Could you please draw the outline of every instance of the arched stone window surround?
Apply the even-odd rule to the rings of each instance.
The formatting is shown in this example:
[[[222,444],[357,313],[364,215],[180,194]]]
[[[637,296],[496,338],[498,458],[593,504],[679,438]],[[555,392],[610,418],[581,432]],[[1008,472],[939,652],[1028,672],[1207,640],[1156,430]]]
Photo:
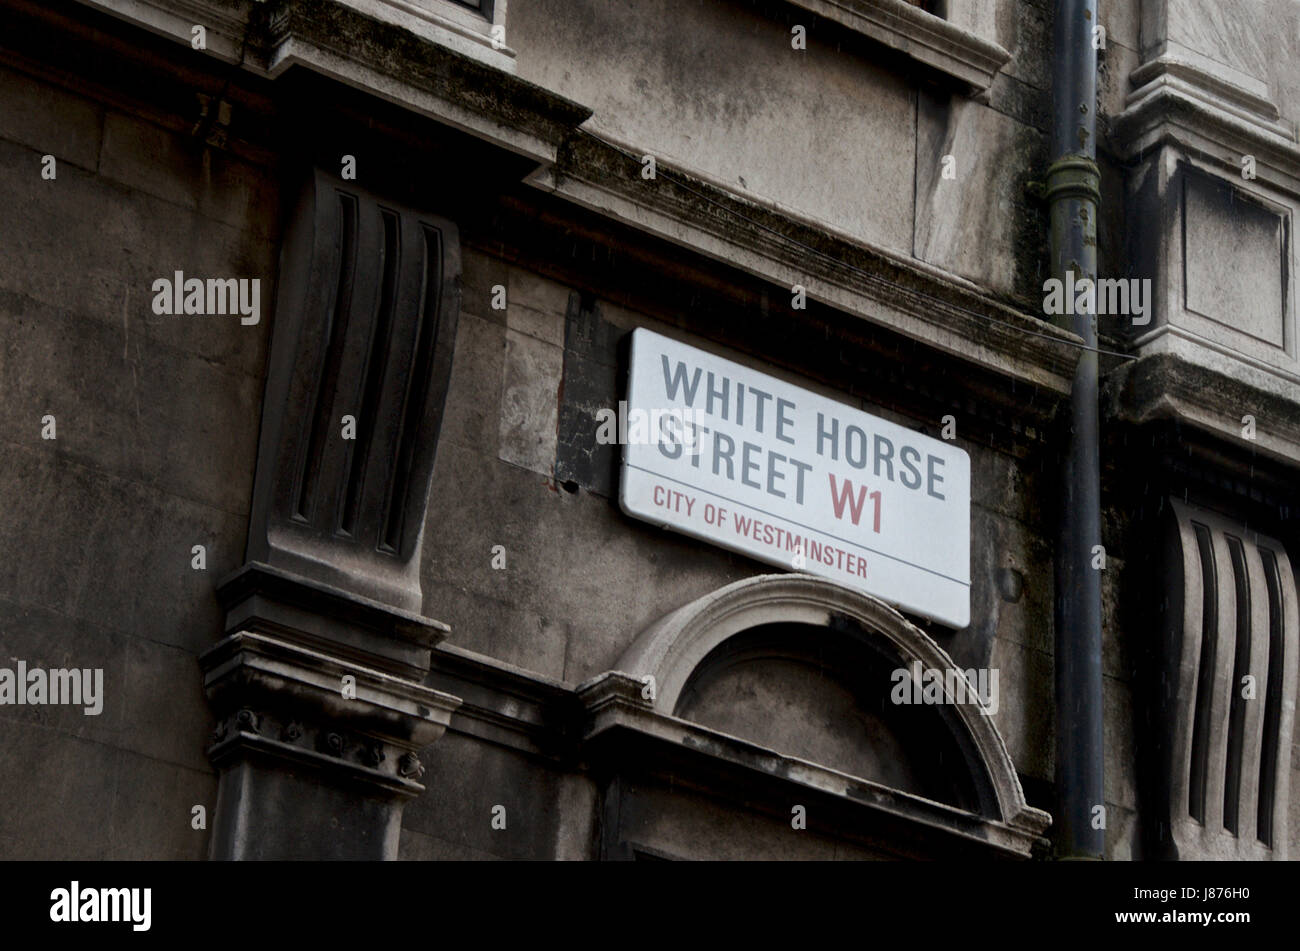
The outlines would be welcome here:
[[[693,671],[712,651],[734,635],[764,624],[789,623],[827,627],[844,618],[889,641],[904,667],[918,660],[925,668],[945,672],[958,667],[934,640],[882,601],[832,582],[802,574],[778,574],[753,577],[728,585],[679,608],[644,630],[623,655],[616,668],[637,677],[655,677],[654,710],[661,715],[674,716],[680,696]],[[1027,804],[1013,763],[991,717],[981,712],[977,702],[950,705],[967,734],[968,746],[982,766],[995,797],[999,815],[992,818],[1038,835],[1052,822],[1049,814]]]

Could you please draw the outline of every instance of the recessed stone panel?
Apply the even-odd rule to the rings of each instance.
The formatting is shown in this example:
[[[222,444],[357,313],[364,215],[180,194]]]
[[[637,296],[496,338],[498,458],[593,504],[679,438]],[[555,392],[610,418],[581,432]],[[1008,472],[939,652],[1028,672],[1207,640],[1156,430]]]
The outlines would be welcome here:
[[[1286,219],[1278,212],[1254,200],[1239,189],[1205,175],[1189,173],[1184,176],[1184,228],[1185,304],[1187,309],[1282,349],[1286,347],[1285,333],[1288,229]]]

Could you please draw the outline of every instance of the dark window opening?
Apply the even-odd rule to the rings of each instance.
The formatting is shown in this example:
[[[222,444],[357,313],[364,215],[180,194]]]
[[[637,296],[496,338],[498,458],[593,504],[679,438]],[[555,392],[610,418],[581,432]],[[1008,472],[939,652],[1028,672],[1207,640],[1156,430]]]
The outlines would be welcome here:
[[[495,0],[451,0],[454,4],[477,11],[490,21],[493,17],[493,7]]]
[[[948,0],[907,0],[908,3],[938,17],[946,18],[947,14],[947,10]]]

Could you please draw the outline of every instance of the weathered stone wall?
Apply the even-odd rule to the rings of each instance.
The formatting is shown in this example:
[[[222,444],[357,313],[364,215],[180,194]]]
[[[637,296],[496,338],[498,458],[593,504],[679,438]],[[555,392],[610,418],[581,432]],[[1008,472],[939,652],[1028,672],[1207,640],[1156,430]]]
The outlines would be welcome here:
[[[466,251],[461,319],[453,375],[428,516],[423,581],[427,612],[453,625],[450,643],[571,686],[612,668],[637,634],[664,614],[731,582],[774,569],[748,559],[659,529],[621,514],[610,487],[555,478],[557,452],[564,468],[563,434],[558,434],[566,396],[579,389],[591,403],[616,408],[619,396],[609,343],[638,326],[668,333],[772,374],[774,367],[748,354],[729,352],[690,331],[690,316],[639,312],[616,290],[621,301],[595,300],[601,331],[577,333],[573,288],[474,251]],[[959,437],[958,444],[972,456],[972,625],[956,633],[934,625],[931,631],[961,666],[1000,669],[1001,706],[995,720],[1020,771],[1033,782],[1051,782],[1051,658],[1052,550],[1043,494],[1055,476],[1042,445],[1019,458]],[[428,796],[408,807],[405,829],[421,836],[467,836],[467,842],[429,844],[439,850],[469,848],[509,854],[520,846],[513,836],[474,835],[471,815],[485,828],[491,805],[521,795],[546,797],[555,774],[504,751],[459,750],[455,720],[432,762],[433,789],[461,788],[475,805],[469,813],[459,796]],[[911,427],[937,431],[937,420],[910,418],[790,371],[774,371],[784,379]],[[529,803],[520,823],[557,823],[568,806],[558,801],[544,809]],[[813,748],[820,723],[794,726],[798,747]],[[489,304],[492,285],[506,286],[508,307],[495,312]],[[506,570],[492,568],[493,546],[505,547]],[[595,447],[595,431],[573,435]],[[477,774],[480,759],[494,765]]]
[[[142,114],[81,90],[6,68],[0,74],[0,200],[7,221],[0,233],[0,335],[6,341],[0,363],[0,495],[7,501],[0,525],[0,644],[5,666],[104,668],[104,711],[87,717],[79,707],[0,707],[0,799],[0,854],[12,858],[203,858],[208,832],[191,830],[191,806],[212,808],[216,783],[205,753],[211,725],[196,658],[222,627],[213,582],[242,563],[276,266],[278,215],[276,187],[268,172],[224,153],[196,148],[173,117]],[[242,327],[237,317],[159,317],[151,311],[151,283],[180,269],[191,275],[260,277],[264,320]],[[42,155],[57,156],[56,179],[42,180]],[[193,545],[206,546],[207,569],[191,568]],[[55,416],[57,439],[42,439],[42,416]]]
[[[93,718],[72,707],[0,707],[0,853],[6,857],[203,858],[209,836],[190,827],[191,806],[214,806],[215,780],[205,754],[211,723],[195,658],[223,629],[213,583],[242,564],[275,290],[281,214],[277,169],[197,144],[186,118],[112,93],[112,76],[79,83],[30,63],[0,71],[0,338],[0,443],[0,495],[11,502],[0,524],[0,651],[4,663],[105,668],[105,711]],[[1002,0],[950,4],[952,21],[1012,53],[985,98],[933,86],[833,29],[813,30],[806,50],[791,50],[789,25],[805,17],[782,6],[677,0],[615,5],[599,0],[538,0],[511,5],[508,32],[520,76],[595,110],[585,128],[669,167],[923,266],[942,277],[1036,309],[1045,268],[1043,209],[1027,187],[1045,168],[1051,77],[1050,2]],[[619,284],[619,268],[581,286],[494,249],[490,228],[466,222],[459,328],[428,513],[421,575],[427,614],[452,625],[449,650],[479,655],[559,692],[612,668],[638,633],[666,613],[728,583],[774,569],[622,515],[607,454],[593,450],[582,411],[618,405],[621,338],[637,326],[666,333],[920,431],[936,434],[940,416],[893,404],[843,369],[793,361],[722,332],[708,307],[671,309]],[[972,625],[961,632],[923,625],[960,666],[1000,670],[998,726],[1034,805],[1053,808],[1052,588],[1058,469],[1054,434],[1008,419],[1009,440],[970,435],[978,397],[938,398],[972,460]],[[596,847],[598,784],[573,762],[484,740],[458,717],[427,757],[429,791],[405,809],[402,858],[588,858]],[[1109,858],[1139,857],[1134,647],[1145,634],[1130,607],[1158,594],[1128,552],[1143,549],[1127,492],[1109,498],[1103,521],[1107,847]],[[1107,123],[1120,113],[1143,48],[1137,2],[1102,3],[1108,46],[1102,58],[1103,272],[1121,273],[1129,210]],[[715,858],[779,852],[778,824],[649,789],[629,822]],[[1291,61],[1295,10],[1276,0],[1215,37],[1178,34],[1210,57],[1263,79],[1289,119],[1297,83]],[[262,321],[153,315],[150,285],[174,273],[261,278]],[[791,857],[831,857],[838,846],[811,834]],[[877,365],[909,377],[919,345]],[[811,722],[793,727],[792,754],[822,727]],[[494,804],[508,806],[507,831],[489,825]],[[41,180],[42,155],[57,156],[57,179]],[[1300,848],[1300,809],[1291,809],[1290,844]],[[40,438],[44,414],[56,416],[57,440]],[[206,546],[206,571],[191,568],[192,545]],[[691,298],[690,276],[664,276]],[[506,309],[491,306],[495,285],[506,287]],[[492,567],[498,544],[507,567]]]
[[[1029,294],[1034,288],[1043,227],[1024,187],[1047,160],[1043,137],[1050,94],[1050,16],[1044,3],[1020,2],[954,3],[951,21],[1013,54],[983,103],[960,93],[930,91],[900,69],[891,56],[803,10],[675,0],[630,5],[542,0],[510,9],[509,37],[518,50],[519,75],[589,105],[595,112],[585,127],[635,151],[724,186],[757,203],[774,205],[872,245],[922,260],[1002,295]],[[809,24],[807,50],[791,49],[791,25]]]
[[[16,855],[88,854],[199,858],[207,836],[188,827],[191,804],[212,805],[213,783],[204,752],[210,726],[194,659],[222,627],[212,583],[241,562],[276,270],[278,195],[270,172],[192,143],[176,116],[142,116],[14,72],[4,84],[6,197],[21,227],[6,231],[5,319],[11,323],[7,467],[12,498],[35,499],[6,522],[6,648],[31,663],[105,666],[107,706],[98,720],[63,710],[3,711],[20,762],[41,758],[51,778],[6,777],[15,809],[34,828],[59,828],[67,841],[57,848],[7,829]],[[1015,216],[998,216],[1018,193],[1038,133],[994,107],[926,93],[862,57],[813,41],[804,60],[791,60],[786,26],[740,9],[694,5],[635,13],[668,25],[663,48],[681,59],[649,68],[616,39],[639,35],[632,24],[564,20],[597,12],[519,7],[510,29],[526,76],[598,107],[594,127],[704,175],[905,255],[911,253],[1002,292],[1015,289]],[[618,395],[613,375],[590,372],[610,355],[571,332],[570,287],[467,248],[461,321],[429,515],[424,571],[427,612],[453,625],[453,644],[571,686],[610,668],[639,631],[666,612],[729,582],[771,569],[628,519],[606,491],[557,484],[555,468],[564,390],[578,383],[612,407]],[[1001,728],[1024,775],[1050,781],[1050,550],[1037,501],[1045,465],[961,441],[974,460],[974,618],[970,630],[940,640],[962,664],[1002,668]],[[459,736],[453,727],[431,760],[430,793],[408,809],[403,850],[409,856],[586,854],[592,793],[587,780]],[[156,317],[149,311],[149,285],[179,268],[190,274],[260,276],[265,320],[253,328],[228,319]],[[605,298],[599,312],[615,337],[638,326],[671,331],[665,320]],[[510,815],[534,817],[498,837],[479,818],[505,793],[524,797]],[[39,158],[49,151],[59,156],[58,179],[41,183]],[[745,64],[786,59],[755,86]],[[784,370],[791,381],[852,402],[846,393]],[[868,403],[863,408],[911,426],[934,426]],[[38,438],[44,412],[58,417],[58,440]],[[207,545],[207,572],[189,567],[193,544]],[[958,178],[941,180],[937,160],[952,151]],[[508,287],[507,311],[490,308],[490,287]],[[506,546],[508,570],[490,567],[495,544]],[[47,556],[31,557],[33,538],[46,540]],[[685,339],[708,346],[707,326]],[[773,370],[750,354],[732,354],[745,363]],[[988,161],[1011,147],[1021,159]],[[640,39],[642,56],[664,56]],[[979,249],[961,235],[986,234]]]

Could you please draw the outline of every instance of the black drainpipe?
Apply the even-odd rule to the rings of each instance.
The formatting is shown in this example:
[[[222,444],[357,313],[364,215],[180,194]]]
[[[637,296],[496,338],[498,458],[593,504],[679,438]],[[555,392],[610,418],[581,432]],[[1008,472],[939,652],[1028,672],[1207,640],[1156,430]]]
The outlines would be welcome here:
[[[1100,500],[1097,333],[1095,312],[1061,319],[1094,350],[1081,350],[1071,389],[1070,417],[1061,477],[1061,508],[1057,546],[1055,615],[1056,779],[1059,806],[1056,825],[1057,855],[1064,859],[1103,859],[1105,832],[1096,808],[1104,805],[1101,640],[1101,572],[1093,567],[1094,546],[1100,545]],[[1052,273],[1069,290],[1066,272],[1073,272],[1074,281],[1097,279],[1096,226],[1100,196],[1095,140],[1097,54],[1093,37],[1097,19],[1096,0],[1057,0],[1054,27],[1054,98],[1051,164],[1045,192],[1050,206]]]

